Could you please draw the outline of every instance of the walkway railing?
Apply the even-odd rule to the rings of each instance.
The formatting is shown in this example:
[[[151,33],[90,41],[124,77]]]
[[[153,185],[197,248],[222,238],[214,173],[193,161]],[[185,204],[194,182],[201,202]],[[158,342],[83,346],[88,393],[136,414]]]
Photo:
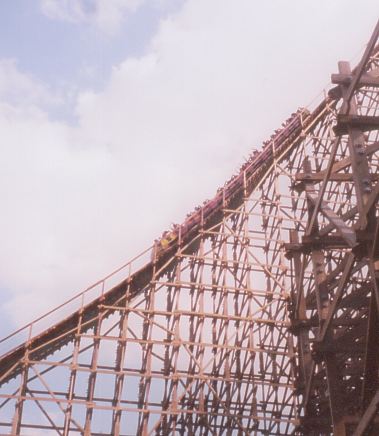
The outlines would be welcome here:
[[[0,356],[32,338],[64,318],[84,307],[88,303],[99,297],[106,292],[122,281],[131,277],[137,271],[145,265],[151,260],[151,253],[152,247],[149,247],[141,253],[106,276],[54,308],[48,312],[37,318],[8,335],[0,339]]]

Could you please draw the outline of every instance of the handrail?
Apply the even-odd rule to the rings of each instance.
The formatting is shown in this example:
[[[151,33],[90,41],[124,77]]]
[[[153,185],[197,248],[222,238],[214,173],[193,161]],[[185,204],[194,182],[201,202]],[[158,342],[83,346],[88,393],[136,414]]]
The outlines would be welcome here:
[[[128,279],[134,272],[132,267],[133,263],[135,264],[137,260],[143,257],[152,250],[152,246],[151,246],[140,253],[139,254],[104,277],[83,290],[79,292],[54,308],[33,320],[21,327],[4,337],[0,339],[0,344],[5,342],[24,331],[26,332],[29,328],[29,333],[28,335],[30,339],[32,333],[33,327],[40,321],[44,319],[63,308],[67,306],[74,301],[81,299],[81,304],[83,307],[84,296],[89,293],[93,290],[100,285],[102,285],[101,292],[102,294],[105,289],[106,281],[115,276],[115,275],[129,267],[128,276],[127,274]]]

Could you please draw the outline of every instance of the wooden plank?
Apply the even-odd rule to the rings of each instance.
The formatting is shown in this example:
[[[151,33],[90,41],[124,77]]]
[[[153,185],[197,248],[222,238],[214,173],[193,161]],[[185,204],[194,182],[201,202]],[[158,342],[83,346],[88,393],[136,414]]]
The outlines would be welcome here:
[[[372,421],[374,417],[377,412],[379,404],[379,391],[377,391],[363,415],[353,435],[354,436],[361,436],[365,435],[366,430]]]
[[[322,201],[320,207],[320,211],[333,225],[337,230],[341,237],[347,242],[350,247],[354,247],[356,244],[356,236],[355,231],[348,226],[327,204],[325,201]],[[308,199],[312,201],[313,204],[317,204],[318,196],[316,193],[308,191],[307,194]]]
[[[365,86],[375,87],[379,87],[379,77],[373,76],[368,73],[363,73],[361,79],[358,84],[358,87]],[[340,73],[338,74],[332,74],[331,76],[331,80],[333,84],[348,85],[346,86],[350,85],[351,81],[353,80],[354,76],[353,74],[344,74]]]
[[[304,173],[300,173],[296,174],[295,179],[297,181],[306,182],[310,181],[311,182],[321,182],[324,176],[322,172],[317,173],[308,174]],[[354,177],[352,173],[332,173],[329,177],[328,181],[349,182],[354,182]],[[379,180],[379,174],[375,174],[371,176],[371,181],[376,180],[375,181]]]
[[[379,116],[372,116],[356,115],[352,114],[348,115],[344,114],[337,114],[337,124],[333,129],[336,135],[343,135],[348,133],[348,128],[356,128],[365,131],[377,130],[379,127]]]
[[[379,319],[375,293],[372,293],[370,301],[369,314],[366,337],[366,349],[365,353],[362,392],[362,407],[365,409],[369,404],[379,387],[378,383],[379,357],[378,351],[379,345]]]
[[[346,286],[346,283],[350,276],[351,271],[354,265],[355,257],[353,253],[349,253],[347,262],[344,269],[343,273],[339,280],[337,289],[334,296],[333,301],[329,306],[327,315],[318,339],[320,342],[324,341],[331,323],[333,317],[336,311]]]
[[[343,109],[345,113],[350,113],[350,102],[363,73],[365,68],[374,49],[379,36],[379,20],[378,20],[372,35],[366,47],[365,51],[359,64],[354,72],[354,77],[346,91],[344,98],[344,105]],[[340,73],[350,73],[350,71],[340,71]]]

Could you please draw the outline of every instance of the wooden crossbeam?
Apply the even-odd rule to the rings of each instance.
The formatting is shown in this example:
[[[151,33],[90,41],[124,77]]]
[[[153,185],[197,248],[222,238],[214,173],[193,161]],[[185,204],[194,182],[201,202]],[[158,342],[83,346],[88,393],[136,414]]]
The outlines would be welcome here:
[[[344,291],[346,287],[347,280],[349,279],[352,268],[354,264],[355,258],[354,254],[350,253],[342,275],[339,280],[338,286],[336,291],[332,302],[329,307],[327,316],[321,330],[318,340],[321,342],[324,340],[331,324],[332,319],[335,313]]]
[[[374,417],[377,412],[379,404],[379,392],[378,390],[372,399],[369,405],[366,409],[353,435],[354,436],[363,436],[371,423]]]
[[[322,201],[320,207],[320,211],[333,225],[337,230],[341,237],[347,242],[350,247],[354,247],[356,244],[356,236],[355,231],[348,226],[327,204],[325,201]],[[318,195],[314,192],[307,191],[307,197],[315,206],[318,199]]]
[[[369,73],[364,73],[366,74],[362,74],[361,78],[358,84],[358,87],[364,86],[375,87],[379,87],[379,77]],[[351,81],[352,81],[354,76],[351,74],[343,74],[339,73],[341,74],[332,74],[331,76],[331,80],[333,84],[348,85],[350,85]]]
[[[375,116],[355,115],[337,114],[337,123],[335,127],[334,126],[334,131],[336,135],[343,135],[348,133],[348,128],[358,128],[364,131],[377,130],[379,127],[379,116]]]

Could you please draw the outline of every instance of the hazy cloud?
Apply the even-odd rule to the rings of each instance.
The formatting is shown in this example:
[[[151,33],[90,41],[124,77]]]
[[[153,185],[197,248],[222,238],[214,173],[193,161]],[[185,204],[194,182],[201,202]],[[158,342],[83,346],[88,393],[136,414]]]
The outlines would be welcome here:
[[[0,101],[5,101],[18,107],[22,106],[23,107],[33,104],[42,106],[58,104],[62,101],[54,92],[41,82],[27,74],[22,72],[18,69],[16,59],[0,59]]]
[[[119,29],[126,13],[135,11],[146,0],[41,0],[41,9],[46,16],[52,19],[71,22],[77,24],[88,24],[96,27],[103,32],[110,35],[114,35]]]

